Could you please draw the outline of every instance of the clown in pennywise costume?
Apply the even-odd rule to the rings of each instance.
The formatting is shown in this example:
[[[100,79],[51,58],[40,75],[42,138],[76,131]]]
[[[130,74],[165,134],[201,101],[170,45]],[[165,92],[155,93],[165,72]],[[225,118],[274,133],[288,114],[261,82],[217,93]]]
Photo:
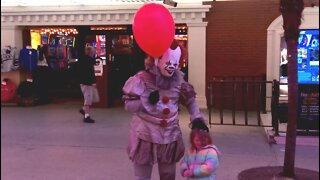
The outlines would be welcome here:
[[[187,82],[183,79],[184,74],[179,69],[179,63],[181,56],[181,49],[175,40],[170,47],[160,58],[153,59],[150,55],[146,59],[146,70],[139,72],[127,80],[123,88],[125,105],[125,109],[133,114],[130,128],[128,150],[128,154],[134,165],[134,170],[135,180],[151,180],[152,166],[157,163],[160,177],[161,180],[174,180],[176,171],[176,163],[183,157],[185,149],[183,143],[181,130],[179,124],[178,114],[179,102],[187,108],[190,115],[191,129],[197,128],[209,131],[205,123],[203,115],[200,111],[195,99],[196,94],[192,85]]]

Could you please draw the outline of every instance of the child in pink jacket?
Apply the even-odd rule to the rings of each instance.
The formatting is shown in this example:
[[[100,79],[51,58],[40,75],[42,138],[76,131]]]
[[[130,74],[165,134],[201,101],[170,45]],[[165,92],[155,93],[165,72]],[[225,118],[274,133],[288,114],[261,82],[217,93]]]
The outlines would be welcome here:
[[[221,154],[217,147],[212,144],[212,140],[208,131],[196,129],[193,129],[190,135],[190,139],[191,147],[180,163],[180,168],[182,176],[188,179],[214,180],[216,180],[217,172],[216,172],[219,165],[219,158]]]

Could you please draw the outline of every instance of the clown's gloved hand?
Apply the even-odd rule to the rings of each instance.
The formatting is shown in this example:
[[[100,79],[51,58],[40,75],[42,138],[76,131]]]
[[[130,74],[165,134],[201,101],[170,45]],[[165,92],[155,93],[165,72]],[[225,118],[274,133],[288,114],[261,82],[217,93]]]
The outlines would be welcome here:
[[[209,132],[209,129],[202,118],[197,118],[192,121],[192,125],[191,129],[195,129],[204,130],[208,132]]]
[[[157,90],[152,92],[151,92],[148,98],[150,104],[154,105],[155,104],[159,101],[159,91]]]

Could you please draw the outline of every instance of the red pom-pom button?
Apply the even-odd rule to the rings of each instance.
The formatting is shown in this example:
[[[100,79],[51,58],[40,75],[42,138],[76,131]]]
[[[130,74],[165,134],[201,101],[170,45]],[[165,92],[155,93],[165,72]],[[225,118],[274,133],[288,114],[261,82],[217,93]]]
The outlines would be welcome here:
[[[164,119],[160,121],[160,126],[162,127],[166,127],[168,124],[167,120]]]
[[[168,115],[170,113],[170,109],[169,108],[165,108],[164,110],[163,108],[163,114]]]
[[[165,104],[169,102],[169,97],[165,96],[162,98],[162,102]]]

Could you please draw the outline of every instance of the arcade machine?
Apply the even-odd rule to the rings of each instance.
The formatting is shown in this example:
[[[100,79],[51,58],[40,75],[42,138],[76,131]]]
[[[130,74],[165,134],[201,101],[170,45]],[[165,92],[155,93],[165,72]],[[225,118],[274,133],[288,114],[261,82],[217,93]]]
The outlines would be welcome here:
[[[79,89],[79,86],[69,72],[69,63],[75,61],[77,57],[76,48],[76,37],[78,33],[76,29],[72,28],[51,28],[49,29],[42,29],[41,40],[42,44],[48,44],[49,48],[48,53],[48,63],[53,72],[52,83],[50,91],[52,92],[54,96],[63,97],[80,97],[81,93]]]

